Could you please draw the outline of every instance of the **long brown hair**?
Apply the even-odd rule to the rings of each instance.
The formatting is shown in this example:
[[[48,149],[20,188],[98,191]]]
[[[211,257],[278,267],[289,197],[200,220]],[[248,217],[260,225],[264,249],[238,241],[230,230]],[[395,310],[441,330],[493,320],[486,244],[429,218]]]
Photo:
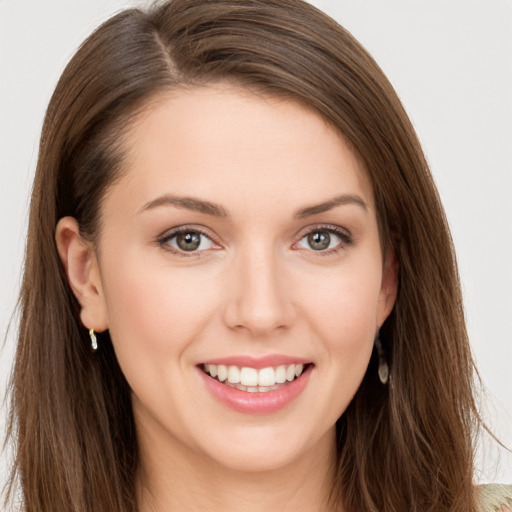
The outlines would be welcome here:
[[[387,387],[378,382],[375,354],[355,397],[338,422],[338,470],[331,498],[334,510],[342,504],[348,512],[476,511],[472,483],[472,436],[479,421],[472,392],[473,368],[465,327],[456,262],[446,219],[417,137],[395,92],[375,62],[347,31],[315,8],[299,0],[171,0],[145,11],[134,9],[123,11],[98,28],[83,44],[64,71],[51,100],[44,123],[31,206],[24,275],[20,299],[21,321],[13,381],[10,433],[17,443],[13,479],[19,478],[26,512],[135,512],[135,477],[138,466],[138,449],[129,391],[106,332],[101,337],[101,352],[91,353],[87,333],[79,318],[79,306],[70,289],[53,240],[58,219],[70,215],[78,220],[82,235],[94,241],[101,219],[98,214],[105,191],[123,174],[123,135],[134,117],[155,96],[166,90],[223,81],[301,103],[316,112],[342,133],[362,159],[374,188],[382,242],[391,245],[399,263],[399,288],[396,306],[380,332],[392,374]]]

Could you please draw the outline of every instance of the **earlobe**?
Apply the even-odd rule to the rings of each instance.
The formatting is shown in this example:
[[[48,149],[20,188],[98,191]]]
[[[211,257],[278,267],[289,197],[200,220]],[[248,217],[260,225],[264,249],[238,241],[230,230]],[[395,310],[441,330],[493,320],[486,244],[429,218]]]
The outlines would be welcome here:
[[[58,222],[55,235],[58,252],[65,269],[69,284],[81,307],[80,317],[85,327],[100,332],[106,330],[108,326],[105,304],[97,257],[93,245],[81,237],[77,221],[72,217],[64,217]]]

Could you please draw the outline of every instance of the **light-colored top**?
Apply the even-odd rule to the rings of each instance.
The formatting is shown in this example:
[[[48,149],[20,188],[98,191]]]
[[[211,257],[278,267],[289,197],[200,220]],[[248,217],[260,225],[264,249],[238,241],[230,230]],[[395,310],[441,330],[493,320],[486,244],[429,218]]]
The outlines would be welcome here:
[[[488,484],[479,486],[479,490],[481,498],[480,503],[480,512],[512,512],[512,485]]]

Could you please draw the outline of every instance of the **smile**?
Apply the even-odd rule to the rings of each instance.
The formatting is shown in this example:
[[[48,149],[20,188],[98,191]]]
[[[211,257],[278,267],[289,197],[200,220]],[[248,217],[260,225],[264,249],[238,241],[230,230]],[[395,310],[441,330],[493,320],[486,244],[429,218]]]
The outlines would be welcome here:
[[[201,363],[198,367],[199,373],[210,395],[223,405],[237,412],[248,414],[268,414],[277,412],[291,405],[302,393],[306,387],[314,367],[314,363],[302,362],[289,362],[270,367],[269,362],[264,367],[261,360],[251,366],[249,361],[245,361],[238,365],[231,361],[221,361],[225,363],[218,362]]]
[[[302,374],[304,370],[304,364],[298,364],[280,365],[276,367],[268,367],[260,369],[245,366],[241,367],[233,365],[229,365],[204,364],[203,367],[204,372],[217,380],[231,387],[247,392],[266,392],[278,389],[288,382],[292,382]]]

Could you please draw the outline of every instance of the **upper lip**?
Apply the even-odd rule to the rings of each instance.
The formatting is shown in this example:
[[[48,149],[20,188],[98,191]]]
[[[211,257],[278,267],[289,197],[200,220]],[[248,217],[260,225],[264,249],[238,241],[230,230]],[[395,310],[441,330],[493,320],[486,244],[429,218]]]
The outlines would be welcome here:
[[[200,364],[224,365],[228,366],[249,367],[259,369],[270,367],[275,367],[283,365],[300,364],[306,365],[312,361],[302,358],[293,356],[277,354],[271,354],[269,355],[256,357],[248,355],[240,355],[211,359],[205,360]]]

